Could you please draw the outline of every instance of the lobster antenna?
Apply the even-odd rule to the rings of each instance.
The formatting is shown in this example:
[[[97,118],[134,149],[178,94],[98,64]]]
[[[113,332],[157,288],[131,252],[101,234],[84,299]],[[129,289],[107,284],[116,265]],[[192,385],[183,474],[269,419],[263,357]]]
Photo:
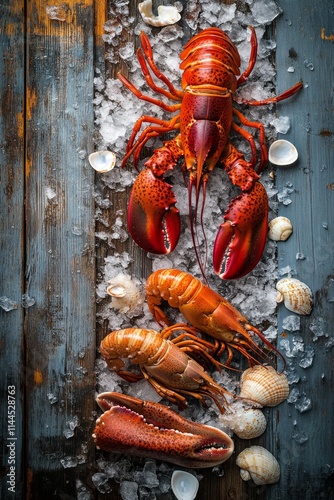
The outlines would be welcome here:
[[[204,212],[205,206],[207,182],[207,178],[203,178],[202,189],[202,195],[201,214],[200,218],[201,222],[201,227],[204,240],[205,250],[204,249],[205,255],[204,268],[205,270],[207,266],[208,254],[208,243],[204,226]]]
[[[196,229],[197,223],[198,194],[195,184],[192,179],[189,180],[188,195],[189,212],[190,226],[191,234],[194,246],[195,255],[202,275],[205,283],[208,284],[208,282],[205,274],[206,258],[204,264],[199,251],[199,245],[198,234]],[[192,196],[193,188],[195,188],[196,192],[195,204],[195,208],[193,211],[192,204]]]

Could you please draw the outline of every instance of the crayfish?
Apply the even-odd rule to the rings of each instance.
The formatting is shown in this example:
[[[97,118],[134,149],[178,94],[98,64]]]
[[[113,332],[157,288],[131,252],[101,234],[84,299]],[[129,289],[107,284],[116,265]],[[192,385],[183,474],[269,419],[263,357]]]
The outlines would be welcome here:
[[[168,329],[160,333],[153,330],[137,328],[130,328],[122,330],[118,330],[108,334],[101,343],[100,350],[110,369],[129,382],[135,382],[144,377],[152,386],[160,396],[168,398],[171,402],[177,404],[181,410],[186,407],[186,395],[199,399],[205,407],[204,396],[210,397],[216,404],[219,409],[223,414],[226,403],[225,395],[233,396],[228,391],[221,387],[210,377],[199,363],[189,356],[187,352],[197,350],[199,354],[200,339],[192,346],[188,341],[184,341],[184,333],[172,340],[167,339],[172,332]],[[138,364],[141,371],[139,375],[125,370],[122,358],[128,358],[132,364]],[[203,348],[201,355],[211,361],[219,368],[219,364]],[[202,346],[206,343],[202,340]]]
[[[136,169],[143,146],[149,139],[171,131],[179,131],[178,135],[155,151],[135,180],[128,207],[128,228],[135,242],[146,251],[158,254],[171,253],[177,245],[180,233],[180,217],[172,187],[163,178],[167,171],[175,167],[179,159],[184,158],[183,171],[189,174],[188,188],[190,227],[196,257],[204,278],[207,256],[207,246],[203,221],[203,216],[208,178],[216,165],[223,165],[232,183],[243,192],[230,203],[216,237],[213,250],[213,270],[223,279],[235,279],[246,275],[255,267],[262,255],[266,241],[268,221],[268,199],[265,189],[259,182],[259,175],[267,163],[267,153],[264,128],[261,123],[248,120],[234,105],[236,91],[248,78],[255,64],[257,53],[257,42],[255,30],[251,28],[251,51],[248,66],[240,75],[240,58],[237,48],[223,31],[217,28],[208,28],[193,37],[185,46],[181,54],[182,90],[176,89],[164,74],[160,72],[153,59],[153,52],[148,37],[142,32],[140,36],[141,45],[136,54],[147,84],[156,92],[172,100],[177,104],[168,104],[140,92],[130,81],[120,74],[118,76],[122,83],[139,98],[156,105],[168,112],[177,112],[169,121],[149,116],[143,116],[135,123],[122,164],[123,167],[132,155]],[[228,139],[232,129],[247,140],[251,149],[251,158],[248,162]],[[260,101],[249,100],[242,103],[254,106],[276,103],[297,93],[304,86],[299,82],[283,94]],[[257,162],[257,150],[253,136],[244,130],[243,125],[259,132],[260,158]],[[200,252],[197,225],[199,212],[204,241],[204,256]],[[157,85],[151,76],[159,80],[166,88]],[[149,125],[140,132],[141,127],[145,122]]]
[[[239,351],[248,361],[250,365],[259,364],[260,360],[270,362],[268,356],[257,344],[251,335],[252,331],[270,350],[275,352],[282,357],[285,367],[285,360],[281,354],[264,336],[257,328],[250,324],[247,320],[230,302],[215,291],[190,274],[176,269],[160,269],[151,274],[148,278],[146,284],[146,296],[148,307],[160,326],[169,326],[169,319],[161,307],[163,301],[167,301],[170,306],[179,310],[187,321],[197,330],[205,333],[217,341],[217,355],[227,352],[227,359],[224,366],[229,366],[234,356],[233,350]]]

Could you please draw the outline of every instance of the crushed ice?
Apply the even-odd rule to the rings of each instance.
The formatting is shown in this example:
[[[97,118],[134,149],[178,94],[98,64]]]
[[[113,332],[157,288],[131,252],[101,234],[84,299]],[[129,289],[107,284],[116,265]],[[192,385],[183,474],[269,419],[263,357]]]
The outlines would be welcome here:
[[[111,227],[105,214],[109,210],[115,210],[105,193],[105,188],[120,193],[131,187],[137,174],[134,169],[119,169],[134,124],[141,115],[148,115],[169,120],[169,114],[158,107],[137,98],[116,79],[105,79],[97,69],[95,79],[95,112],[98,134],[96,145],[98,150],[111,149],[117,156],[116,168],[99,177],[100,184],[95,193],[96,207],[96,218],[101,224],[96,236],[98,245],[104,245],[112,255],[107,255],[100,269],[97,288],[98,320],[101,324],[108,324],[109,331],[133,326],[158,329],[144,302],[132,316],[120,311],[116,314],[106,290],[109,280],[121,273],[129,273],[133,258],[128,253],[116,251],[118,241],[127,241],[126,213],[123,209],[118,212]],[[186,3],[181,19],[194,33],[213,25],[223,29],[237,45],[242,61],[241,72],[247,67],[250,51],[250,33],[247,26],[255,26],[259,42],[259,50],[256,65],[246,84],[237,91],[240,100],[254,99],[261,100],[275,95],[275,69],[270,59],[276,46],[275,41],[264,39],[265,25],[269,24],[283,11],[274,0],[256,0],[247,2],[247,9],[238,9],[236,3],[225,5],[217,0],[193,0]],[[154,30],[141,21],[137,22],[129,13],[129,0],[111,1],[109,21],[105,22],[103,39],[107,44],[106,59],[114,65],[121,61],[128,66],[130,80],[135,83],[140,92],[157,97],[146,84],[134,52],[133,40],[143,31],[149,36],[157,65],[176,87],[180,88],[179,54],[183,45],[183,28],[178,24]],[[275,284],[277,276],[293,276],[297,272],[289,266],[277,270],[276,243],[268,241],[261,261],[251,274],[234,282],[222,282],[208,268],[208,279],[211,285],[244,314],[251,323],[259,327],[270,341],[277,339],[276,300]],[[144,464],[111,454],[109,458],[97,458],[98,471],[92,480],[100,493],[108,493],[110,478],[119,483],[121,496],[126,499],[151,498],[170,491],[170,480],[174,467],[169,464],[146,460]],[[149,255],[153,270],[169,267],[185,269],[201,279],[200,272],[193,251],[188,221],[187,193],[180,170],[175,170],[169,177],[178,200],[183,228],[177,249],[168,256]],[[290,384],[298,384],[301,378],[298,369],[305,370],[313,364],[314,348],[305,345],[300,333],[300,318],[290,316],[284,319],[284,327],[292,337],[288,339],[281,339],[279,347],[288,360],[286,372]],[[223,171],[216,169],[210,176],[204,218],[204,223],[208,238],[210,255],[218,226],[231,199],[231,186]],[[111,372],[102,358],[96,360],[97,392],[113,391],[126,393],[144,399],[160,401],[160,397],[145,380],[132,385]],[[290,127],[289,117],[276,117],[274,106],[247,108],[246,115],[250,120],[263,122],[269,143],[276,138],[277,132],[286,133]],[[267,169],[260,178],[268,193],[270,210],[276,215],[280,203],[287,206],[293,201],[294,187],[288,182],[279,193],[276,189]],[[204,411],[200,405],[190,401],[188,408],[180,413],[188,418],[218,426],[218,410],[209,402],[209,409]],[[233,371],[213,372],[213,379],[234,393],[238,385],[238,378]],[[288,400],[301,414],[313,406],[307,396],[294,387]],[[248,144],[239,137],[233,137],[234,144],[248,157],[250,152]],[[324,327],[319,319],[311,325],[315,342],[323,333]],[[162,145],[161,139],[147,143],[148,152]],[[307,437],[297,430],[293,437],[296,441],[305,441]],[[219,476],[224,475],[224,465],[212,470]],[[72,466],[71,457],[65,457],[63,466]],[[84,499],[87,492],[79,485]],[[329,294],[333,302],[333,284]],[[49,190],[48,198],[54,194]]]

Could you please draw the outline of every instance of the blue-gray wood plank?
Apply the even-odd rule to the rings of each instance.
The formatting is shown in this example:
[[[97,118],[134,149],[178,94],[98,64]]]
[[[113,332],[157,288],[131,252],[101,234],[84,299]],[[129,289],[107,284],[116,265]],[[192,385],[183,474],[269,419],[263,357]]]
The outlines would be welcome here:
[[[278,115],[290,117],[291,127],[285,138],[295,144],[299,152],[299,158],[293,168],[276,170],[278,191],[290,184],[294,191],[290,196],[292,203],[287,206],[280,204],[279,214],[291,218],[295,232],[287,241],[278,245],[278,261],[280,269],[289,266],[293,269],[294,276],[309,285],[314,294],[314,309],[310,316],[301,318],[300,332],[284,332],[282,320],[290,314],[282,304],[278,307],[279,338],[289,341],[292,349],[294,336],[300,335],[306,349],[315,349],[313,365],[308,368],[299,367],[300,355],[289,359],[299,379],[290,389],[299,391],[296,403],[281,405],[277,430],[277,438],[282,475],[280,483],[272,489],[269,498],[280,499],[296,499],[334,498],[333,474],[334,470],[334,455],[333,451],[334,433],[333,419],[334,415],[333,311],[334,259],[334,93],[333,89],[334,71],[334,5],[332,0],[325,0],[321,2],[280,0],[284,14],[277,20],[277,88],[279,93],[294,81],[302,79],[305,87],[297,98],[277,105]],[[304,412],[297,409],[305,397],[311,400],[311,409]],[[294,74],[287,71],[289,66],[294,66]],[[297,259],[296,254],[303,254],[304,259]]]
[[[46,16],[44,2],[7,1],[1,3],[0,33],[2,57],[0,61],[2,111],[0,124],[1,192],[1,287],[0,294],[8,297],[18,304],[17,308],[7,313],[0,307],[1,363],[1,498],[65,498],[77,496],[76,480],[81,480],[85,488],[92,488],[91,476],[94,471],[94,447],[90,435],[94,421],[94,360],[96,351],[94,302],[94,213],[92,202],[93,175],[82,152],[93,150],[93,10],[95,6],[97,30],[101,35],[105,2],[67,2],[65,21],[52,21]],[[295,143],[301,158],[293,168],[275,171],[279,191],[289,182],[295,188],[290,206],[280,205],[280,214],[292,218],[295,234],[286,242],[278,245],[279,267],[291,266],[299,278],[311,287],[315,295],[315,306],[312,315],[301,319],[301,332],[305,345],[315,349],[313,366],[306,369],[299,367],[299,358],[291,359],[301,380],[293,386],[312,401],[312,409],[301,414],[291,402],[271,410],[269,428],[259,441],[278,457],[283,472],[278,486],[253,487],[240,481],[239,472],[232,461],[226,464],[225,477],[219,478],[206,471],[200,485],[201,500],[244,499],[271,500],[333,498],[333,429],[332,352],[330,348],[331,326],[333,319],[333,137],[333,26],[330,21],[333,16],[333,3],[329,0],[317,3],[282,0],[283,14],[277,21],[277,90],[282,92],[301,77],[306,85],[302,93],[277,107],[278,115],[291,117],[291,129],[285,137]],[[16,386],[16,428],[15,463],[16,495],[8,496],[8,432],[7,385]],[[289,314],[281,304],[278,309],[280,339],[292,339],[292,332],[283,332],[282,321]],[[77,467],[64,469],[59,460],[82,455],[83,463]],[[66,439],[63,433],[72,417],[79,417],[80,426],[74,430],[74,437]],[[136,268],[146,276],[150,264],[142,260],[136,249]],[[21,293],[27,293],[37,302],[28,309],[22,309]],[[99,66],[103,67],[101,46],[95,46]],[[313,341],[323,322],[324,335]],[[296,432],[309,438],[300,445]],[[305,254],[305,260],[296,260],[297,252]],[[116,500],[119,496],[114,488],[110,498]],[[54,395],[57,401],[52,405],[48,395]],[[296,71],[291,74],[286,69],[293,65]]]
[[[23,226],[24,214],[24,92],[24,29],[23,2],[3,2],[0,7],[0,80],[1,104],[0,127],[0,262],[0,294],[2,307],[9,299],[8,307],[13,309],[7,311],[0,306],[0,381],[0,404],[1,474],[0,498],[22,498],[23,471],[22,453],[24,420],[23,415],[23,393],[22,378],[24,361],[23,354],[23,333],[24,311],[21,304],[21,299],[24,288],[23,284],[24,264]]]
[[[93,103],[94,6],[92,0],[67,2],[63,9],[64,20],[50,19],[43,2],[2,2],[2,49],[7,65],[2,70],[2,120],[1,126],[2,154],[2,237],[1,258],[3,294],[17,301],[18,309],[8,312],[1,310],[2,327],[1,336],[1,383],[5,398],[8,385],[16,385],[17,432],[15,494],[8,489],[8,468],[10,456],[6,447],[7,429],[7,405],[1,405],[2,429],[4,433],[1,486],[2,498],[62,498],[75,495],[77,479],[85,483],[93,461],[94,445],[88,445],[94,422],[95,289],[94,206],[92,194],[94,177],[85,154],[93,149],[94,118]],[[23,292],[35,300],[35,304],[23,311],[20,298]],[[75,418],[77,422],[72,438],[65,436]],[[25,464],[25,478],[21,473],[22,460]],[[24,419],[21,414],[21,404],[24,399]],[[24,122],[20,121],[25,106]]]

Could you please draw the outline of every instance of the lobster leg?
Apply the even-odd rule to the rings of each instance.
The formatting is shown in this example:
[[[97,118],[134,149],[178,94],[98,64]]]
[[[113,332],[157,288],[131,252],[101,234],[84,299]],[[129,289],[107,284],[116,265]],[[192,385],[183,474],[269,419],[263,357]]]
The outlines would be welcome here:
[[[254,67],[256,62],[258,45],[257,40],[255,29],[251,26],[249,26],[249,27],[251,31],[251,40],[250,38],[251,46],[251,53],[250,55],[248,67],[246,69],[238,79],[237,82],[237,87],[238,87],[242,84],[247,81],[248,77],[252,71]]]
[[[300,82],[298,82],[292,87],[281,94],[277,96],[274,96],[270,98],[258,101],[254,100],[233,99],[238,103],[241,104],[245,104],[253,106],[259,106],[278,103],[279,102],[288,98],[294,95],[298,92],[303,88],[303,84],[300,80]]]
[[[177,90],[167,78],[158,69],[154,62],[152,49],[148,37],[142,32],[140,36],[142,48],[137,50],[137,58],[140,64],[145,80],[152,90],[176,101],[182,101],[184,92]],[[159,136],[164,133],[180,128],[177,124],[179,120],[179,114],[169,121],[165,121],[154,117],[144,116],[138,119],[134,126],[133,131],[127,146],[127,153],[122,162],[122,168],[131,155],[135,152],[135,167],[142,148],[149,139],[149,138]],[[181,102],[173,105],[169,105],[160,100],[144,94],[124,76],[118,72],[118,79],[138,98],[156,105],[166,111],[171,112],[179,111],[181,107]],[[148,68],[147,63],[156,77],[166,84],[170,91],[168,91],[156,85],[152,78]],[[141,127],[144,122],[154,123],[160,127],[154,127],[150,126],[145,129],[136,142],[135,139]]]
[[[245,116],[240,112],[234,108],[232,113],[237,116],[241,123],[249,127],[257,129],[259,132],[260,159],[259,165],[256,169],[258,173],[262,172],[263,168],[265,167],[268,160],[268,156],[266,144],[266,140],[264,127],[262,123],[247,120]],[[239,128],[234,122],[231,127],[243,136],[249,143],[251,148],[252,154],[251,165],[254,169],[257,162],[257,150],[253,136],[240,127]]]
[[[138,170],[137,166],[138,164],[140,152],[146,143],[150,138],[159,136],[165,133],[179,128],[179,116],[175,117],[169,121],[164,121],[160,119],[152,117],[146,116],[142,116],[136,123],[132,134],[128,143],[127,149],[127,153],[124,158],[121,165],[122,169],[131,155],[133,154],[134,156],[133,160],[135,168]],[[155,126],[151,125],[151,126],[145,128],[139,137],[133,145],[133,143],[136,136],[143,122],[148,122],[157,125]]]
[[[118,78],[123,84],[125,86],[135,95],[140,99],[151,103],[156,105],[167,111],[172,112],[176,111],[180,108],[179,104],[172,105],[168,105],[166,104],[162,101],[158,99],[153,98],[150,96],[144,94],[136,87],[125,77],[120,73],[117,74]]]
[[[141,32],[140,37],[143,52],[138,48],[137,54],[137,58],[141,66],[142,71],[148,85],[155,91],[162,94],[171,99],[181,101],[185,92],[176,89],[165,75],[162,73],[160,71],[154,62],[153,53],[151,45],[147,36],[144,32]],[[156,77],[162,81],[169,89],[169,93],[160,87],[156,86],[152,79],[146,64],[146,59],[148,63],[150,68]]]
[[[224,216],[224,222],[220,227],[215,241],[213,253],[213,264],[215,272],[223,279],[237,279],[247,274],[255,267],[262,255],[266,241],[268,221],[268,198],[264,187],[258,181],[259,177],[250,164],[245,161],[242,154],[237,151],[230,142],[225,151],[225,155],[222,160],[226,170],[233,184],[241,188],[242,193],[230,203],[229,207]]]

